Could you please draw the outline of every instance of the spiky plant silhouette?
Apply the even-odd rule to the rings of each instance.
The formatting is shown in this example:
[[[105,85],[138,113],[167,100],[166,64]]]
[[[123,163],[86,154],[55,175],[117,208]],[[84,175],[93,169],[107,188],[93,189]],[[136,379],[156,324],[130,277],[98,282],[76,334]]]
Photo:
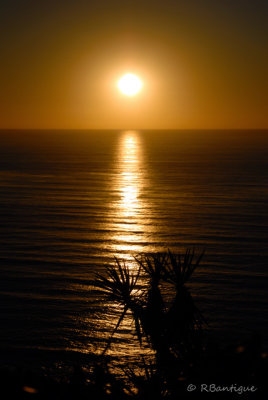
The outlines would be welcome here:
[[[155,352],[157,360],[160,364],[177,358],[181,360],[191,354],[200,345],[200,341],[204,319],[194,303],[188,288],[185,286],[191,278],[194,271],[200,263],[204,253],[196,255],[194,250],[187,250],[183,256],[168,251],[163,253],[143,254],[134,258],[138,269],[132,270],[122,261],[116,258],[113,266],[107,267],[107,275],[96,274],[95,286],[101,290],[109,302],[122,306],[122,312],[104,350],[104,354],[110,346],[114,334],[129,311],[135,324],[135,332],[140,344],[146,336]],[[164,295],[168,290],[169,296]]]
[[[107,277],[100,274],[96,274],[95,286],[101,289],[109,302],[123,307],[123,310],[102,354],[106,352],[110,345],[114,334],[116,332],[128,311],[129,310],[131,311],[135,324],[137,334],[140,344],[142,340],[140,323],[142,310],[142,306],[139,302],[139,295],[133,295],[133,293],[136,288],[141,269],[141,266],[135,275],[131,272],[124,262],[121,262],[119,259],[115,258],[115,265],[107,267]]]

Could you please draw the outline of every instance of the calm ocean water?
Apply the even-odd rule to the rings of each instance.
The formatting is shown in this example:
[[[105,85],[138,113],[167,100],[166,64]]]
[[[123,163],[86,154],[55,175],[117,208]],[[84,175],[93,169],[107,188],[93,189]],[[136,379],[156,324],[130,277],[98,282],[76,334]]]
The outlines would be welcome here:
[[[96,312],[101,304],[92,287],[95,273],[101,271],[117,256],[132,264],[132,257],[140,252],[160,251],[168,248],[183,252],[187,247],[206,248],[206,255],[192,285],[192,292],[209,323],[209,328],[231,338],[247,337],[255,330],[267,338],[267,278],[266,267],[268,256],[267,238],[268,170],[268,132],[258,131],[1,131],[0,136],[0,201],[1,269],[0,292],[1,321],[0,352],[4,360],[27,360],[37,358],[41,363],[46,359],[77,356],[83,357],[103,347],[108,327],[114,326],[115,320],[105,320]],[[114,348],[117,354],[134,353],[140,351],[136,342],[126,343],[130,332],[124,326],[125,340],[120,340]]]

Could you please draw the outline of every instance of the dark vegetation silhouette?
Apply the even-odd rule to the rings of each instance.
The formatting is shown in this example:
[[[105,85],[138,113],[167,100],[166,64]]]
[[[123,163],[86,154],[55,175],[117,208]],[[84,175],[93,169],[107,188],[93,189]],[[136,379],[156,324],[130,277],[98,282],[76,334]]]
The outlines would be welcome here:
[[[115,259],[116,267],[108,267],[106,277],[98,274],[94,285],[101,289],[110,303],[116,303],[123,308],[122,312],[104,351],[104,354],[109,347],[113,335],[129,310],[135,325],[135,332],[140,345],[145,338],[150,344],[155,353],[157,366],[161,369],[174,364],[187,362],[200,351],[202,344],[202,328],[205,321],[199,310],[198,310],[186,285],[191,278],[194,271],[200,263],[203,253],[197,256],[192,250],[187,250],[184,257],[169,252],[152,254],[135,257],[138,270],[130,270],[126,264]],[[164,292],[168,292],[165,297]]]
[[[199,266],[203,257],[203,252],[198,254],[193,250],[187,250],[183,256],[169,251],[162,253],[145,254],[135,257],[136,266],[130,266],[116,258],[113,266],[108,266],[105,274],[97,274],[94,284],[102,299],[111,306],[109,312],[121,310],[114,326],[100,356],[96,356],[89,366],[89,371],[85,371],[78,365],[74,366],[73,371],[65,381],[59,381],[52,377],[30,373],[26,374],[16,370],[4,369],[0,375],[2,387],[7,389],[7,399],[14,397],[20,399],[113,399],[119,400],[136,399],[161,399],[216,398],[237,399],[240,395],[236,392],[209,393],[198,390],[201,384],[213,384],[226,387],[233,385],[247,387],[255,386],[257,391],[244,393],[240,398],[247,399],[264,399],[267,367],[267,356],[262,352],[260,339],[258,335],[253,336],[248,343],[241,344],[238,339],[234,346],[226,347],[223,343],[209,341],[205,338],[204,327],[207,325],[205,319],[195,304],[188,285],[195,271]],[[112,341],[115,333],[119,334],[119,329],[125,318],[132,318],[135,336],[140,347],[145,343],[150,346],[152,357],[146,359],[141,354],[141,360],[134,368],[132,364],[124,365],[121,376],[115,373],[112,359],[107,358],[108,349],[117,343]],[[196,385],[197,391],[187,391],[188,385]]]
[[[132,270],[122,261],[115,259],[115,266],[108,268],[105,276],[98,274],[94,285],[102,291],[108,301],[122,307],[122,312],[103,353],[104,355],[111,343],[112,337],[129,311],[134,322],[135,328],[135,333],[140,345],[145,340],[150,344],[155,356],[153,364],[147,365],[143,361],[144,380],[136,376],[133,370],[128,369],[126,374],[135,385],[139,393],[148,394],[153,390],[155,398],[161,398],[180,384],[184,379],[187,368],[194,363],[202,351],[204,318],[194,303],[193,299],[186,285],[190,280],[195,270],[199,265],[204,253],[196,255],[194,250],[187,250],[184,256],[169,251],[165,253],[145,254],[135,258],[137,269]]]

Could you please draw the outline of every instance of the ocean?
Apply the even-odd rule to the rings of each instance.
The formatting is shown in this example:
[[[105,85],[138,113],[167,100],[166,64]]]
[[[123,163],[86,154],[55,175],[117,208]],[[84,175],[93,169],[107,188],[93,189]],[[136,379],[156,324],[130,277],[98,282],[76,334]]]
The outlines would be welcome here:
[[[254,331],[261,335],[266,347],[268,330],[267,297],[267,274],[266,270],[268,255],[267,237],[268,173],[268,132],[259,130],[209,131],[130,130],[82,131],[25,131],[1,130],[0,135],[0,218],[1,254],[0,306],[1,311],[0,352],[2,362],[42,364],[64,360],[83,360],[101,351],[116,320],[101,315],[103,302],[94,290],[93,282],[97,272],[105,273],[105,269],[117,257],[134,267],[134,255],[171,249],[182,254],[187,248],[195,248],[197,252],[205,249],[205,255],[191,285],[191,293],[208,322],[208,330],[231,340],[247,339]],[[115,338],[110,353],[137,355],[141,350],[130,333],[131,326],[126,324]]]

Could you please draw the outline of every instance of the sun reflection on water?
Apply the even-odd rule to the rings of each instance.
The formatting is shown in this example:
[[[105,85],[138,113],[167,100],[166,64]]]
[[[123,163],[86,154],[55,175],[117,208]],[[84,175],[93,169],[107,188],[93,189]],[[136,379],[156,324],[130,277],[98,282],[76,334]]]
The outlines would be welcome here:
[[[109,215],[106,222],[106,229],[109,231],[108,246],[109,253],[120,260],[121,264],[125,262],[135,276],[139,267],[133,256],[135,256],[149,249],[148,245],[151,241],[152,226],[150,218],[150,206],[145,195],[148,182],[148,177],[144,158],[141,133],[134,131],[124,131],[120,135],[113,167],[113,176],[110,189],[112,194],[109,209]],[[133,338],[133,320],[128,312],[120,323],[120,326],[114,334],[114,340],[118,341],[115,349],[112,342],[109,354],[116,358],[129,357],[139,359],[140,355],[150,355],[151,351],[145,341],[142,351]],[[103,351],[112,332],[123,311],[116,303],[106,303],[102,301],[101,306],[108,306],[108,314],[103,318],[97,315],[95,331],[102,331],[98,336],[100,341],[104,340],[100,350]],[[116,364],[114,360],[114,369]]]
[[[125,136],[122,137],[119,149],[119,159],[118,159],[120,171],[118,183],[118,187],[120,194],[119,211],[123,217],[135,217],[136,212],[139,207],[139,196],[142,179],[141,164],[142,163],[141,156],[141,150],[139,144],[138,137],[135,131],[128,131]]]
[[[142,149],[141,139],[137,131],[125,131],[120,138],[116,163],[117,163],[117,173],[114,182],[114,191],[119,195],[113,205],[113,212],[117,219],[115,223],[119,229],[114,231],[113,240],[113,249],[116,256],[129,260],[133,259],[130,253],[135,254],[143,250],[142,242],[144,241],[144,232],[143,221],[146,217],[144,200],[141,198],[142,190],[145,184],[145,180],[144,163]]]

